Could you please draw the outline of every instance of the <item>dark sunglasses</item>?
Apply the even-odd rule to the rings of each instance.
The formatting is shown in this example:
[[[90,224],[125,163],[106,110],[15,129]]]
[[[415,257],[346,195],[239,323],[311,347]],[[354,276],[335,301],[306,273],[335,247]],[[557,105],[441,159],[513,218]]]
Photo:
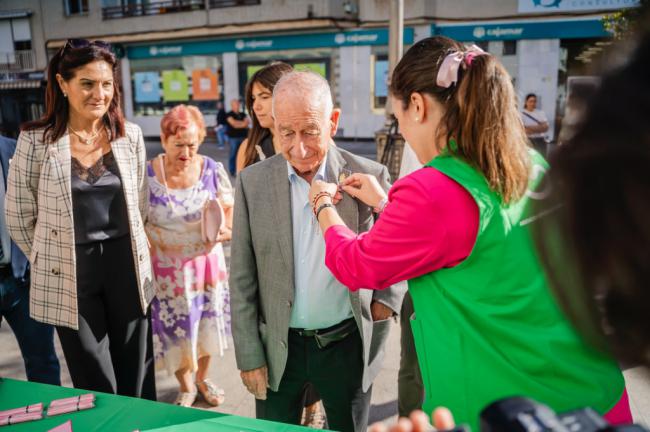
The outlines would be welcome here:
[[[99,40],[90,41],[86,39],[68,39],[65,44],[63,48],[64,52],[68,48],[78,49],[79,48],[83,48],[91,46],[96,46],[107,50],[111,50],[111,45],[105,41]]]

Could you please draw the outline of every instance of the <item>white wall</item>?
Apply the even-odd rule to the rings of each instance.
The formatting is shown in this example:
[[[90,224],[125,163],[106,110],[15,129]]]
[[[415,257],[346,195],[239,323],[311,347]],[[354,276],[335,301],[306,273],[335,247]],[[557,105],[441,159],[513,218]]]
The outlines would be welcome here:
[[[339,94],[340,107],[342,111],[340,123],[341,135],[347,138],[372,138],[377,130],[381,128],[384,122],[384,114],[373,114],[371,106],[371,46],[352,46],[339,48],[340,59]]]
[[[560,56],[560,39],[541,39],[539,40],[519,40],[517,49],[519,61],[519,66],[517,84],[517,90],[521,107],[523,107],[523,100],[526,94],[535,93],[538,97],[538,109],[542,109],[548,118],[550,128],[548,132],[549,137],[554,137],[556,105]]]

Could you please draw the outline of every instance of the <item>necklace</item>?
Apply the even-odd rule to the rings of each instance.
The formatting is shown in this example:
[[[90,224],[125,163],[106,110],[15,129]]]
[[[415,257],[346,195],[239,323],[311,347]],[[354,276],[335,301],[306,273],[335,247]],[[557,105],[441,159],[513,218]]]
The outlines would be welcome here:
[[[101,127],[96,131],[89,137],[85,137],[85,138],[77,131],[72,128],[72,127],[68,125],[68,130],[78,137],[81,142],[86,145],[92,145],[101,133],[102,129]]]

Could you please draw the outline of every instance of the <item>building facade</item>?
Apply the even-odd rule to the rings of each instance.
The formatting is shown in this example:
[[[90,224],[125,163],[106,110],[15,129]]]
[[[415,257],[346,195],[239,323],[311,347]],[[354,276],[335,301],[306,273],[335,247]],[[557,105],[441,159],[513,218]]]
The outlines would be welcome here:
[[[6,112],[19,110],[22,122],[42,113],[43,74],[48,58],[70,38],[102,39],[113,43],[120,58],[124,107],[127,118],[141,125],[146,136],[158,136],[161,115],[176,103],[189,103],[199,106],[209,123],[214,123],[215,104],[219,99],[225,102],[242,97],[245,83],[252,73],[270,61],[278,59],[321,74],[330,81],[336,103],[342,110],[340,135],[347,138],[371,138],[384,122],[383,108],[387,97],[386,77],[387,73],[389,0],[10,0],[1,0],[0,6],[0,90],[3,105],[16,104]],[[639,0],[405,0],[405,23],[404,42],[407,47],[419,39],[438,34],[479,45],[501,59],[511,74],[520,97],[535,92],[553,128],[562,116],[568,77],[586,74],[591,59],[611,41],[602,24],[603,15],[615,9],[635,6]],[[0,121],[7,128],[15,127],[16,121],[9,122],[4,113]],[[21,69],[3,74],[3,54],[9,52],[4,69]],[[23,51],[29,51],[28,59],[23,60]]]

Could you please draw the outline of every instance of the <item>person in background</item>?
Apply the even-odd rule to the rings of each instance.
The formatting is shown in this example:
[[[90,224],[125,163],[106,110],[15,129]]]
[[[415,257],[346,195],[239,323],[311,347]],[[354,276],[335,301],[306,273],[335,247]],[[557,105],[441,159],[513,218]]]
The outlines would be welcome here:
[[[282,62],[274,62],[255,72],[246,85],[245,100],[247,110],[251,115],[251,121],[252,125],[247,139],[242,142],[237,155],[237,173],[248,166],[271,157],[282,150],[279,138],[274,135],[274,121],[272,113],[272,94],[276,83],[283,75],[294,70],[291,66]],[[302,425],[322,428],[325,423],[325,415],[317,391],[311,383],[307,383],[305,386],[304,399],[305,410]]]
[[[27,379],[31,381],[54,385],[60,385],[60,366],[54,347],[53,326],[33,320],[29,315],[29,266],[27,258],[11,239],[7,227],[5,217],[5,200],[7,177],[9,170],[9,162],[14,155],[16,144],[15,140],[0,136],[0,166],[1,172],[0,183],[0,325],[3,317],[7,322],[15,334],[24,362]]]
[[[175,404],[191,407],[199,394],[209,405],[218,406],[224,402],[224,392],[208,378],[211,358],[223,353],[230,325],[229,296],[226,265],[222,243],[231,239],[233,196],[229,177],[222,164],[197,153],[205,137],[204,119],[199,110],[194,106],[178,105],[168,112],[161,121],[161,140],[164,152],[149,162],[147,169],[149,181],[149,213],[145,229],[150,239],[157,297],[152,302],[152,323],[156,360],[178,379],[180,390]],[[202,211],[208,200],[217,200],[224,210],[225,222],[223,229],[214,243],[207,243],[202,237],[201,223]]]
[[[538,400],[561,412],[580,406],[591,406],[602,414],[622,409],[631,417],[621,372],[611,358],[593,350],[583,342],[556,306],[530,238],[530,227],[539,217],[529,210],[530,199],[539,199],[541,175],[547,166],[541,155],[529,148],[517,108],[510,76],[496,58],[474,46],[468,47],[446,37],[438,36],[421,40],[409,49],[393,72],[390,88],[393,107],[402,133],[425,167],[396,182],[388,196],[371,177],[355,173],[341,183],[342,190],[381,213],[376,224],[366,233],[357,235],[347,227],[332,204],[339,185],[313,181],[309,196],[326,242],[326,264],[339,281],[352,290],[381,289],[406,279],[416,312],[411,323],[425,390],[424,411],[430,413],[435,406],[447,406],[460,423],[467,423],[477,431],[479,411],[496,399],[517,394]]]
[[[325,267],[323,238],[320,234],[308,201],[309,184],[317,178],[341,179],[351,172],[367,172],[378,177],[384,187],[388,189],[388,170],[383,166],[333,146],[340,112],[333,107],[329,85],[325,79],[313,72],[291,72],[282,76],[274,88],[273,97],[274,128],[282,143],[282,153],[247,168],[240,173],[236,188],[230,284],[232,288],[233,336],[237,363],[244,385],[256,398],[256,413],[259,418],[299,425],[304,405],[300,402],[305,383],[310,382],[316,387],[324,403],[329,428],[343,431],[366,431],[373,379],[381,368],[386,340],[392,319],[401,304],[403,291],[393,288],[375,294],[368,290],[351,293],[338,283]],[[345,219],[359,231],[366,231],[374,222],[371,208],[347,196],[337,203]]]
[[[293,70],[291,66],[282,62],[274,62],[255,72],[246,85],[245,100],[247,110],[251,116],[251,125],[247,139],[243,141],[238,151],[236,163],[237,172],[255,163],[266,159],[280,152],[280,146],[279,137],[274,137],[274,121],[271,108],[272,104],[272,95],[275,85],[281,76]]]
[[[217,109],[216,120],[215,133],[217,138],[217,142],[218,148],[225,148],[227,140],[226,130],[228,124],[226,118],[226,113],[224,107],[223,101],[219,100],[217,103]]]
[[[121,109],[116,57],[106,42],[70,38],[49,62],[46,95],[46,112],[44,117],[23,127],[9,171],[6,204],[7,227],[13,239],[29,259],[31,273],[30,312],[33,319],[56,326],[73,384],[77,388],[156,400],[156,395],[149,308],[154,292],[148,245],[144,229],[147,203],[146,158],[144,141],[139,126],[124,121]]]
[[[242,112],[239,99],[233,99],[231,102],[231,109],[226,115],[226,119],[227,125],[226,134],[228,138],[229,148],[229,171],[232,176],[236,176],[237,172],[236,167],[236,160],[239,147],[248,134],[248,129],[250,121],[246,113]]]
[[[537,97],[534,93],[526,94],[524,108],[521,112],[521,118],[523,122],[527,136],[533,146],[541,155],[545,156],[547,151],[547,144],[546,133],[550,127],[545,113],[541,110],[537,109]]]

